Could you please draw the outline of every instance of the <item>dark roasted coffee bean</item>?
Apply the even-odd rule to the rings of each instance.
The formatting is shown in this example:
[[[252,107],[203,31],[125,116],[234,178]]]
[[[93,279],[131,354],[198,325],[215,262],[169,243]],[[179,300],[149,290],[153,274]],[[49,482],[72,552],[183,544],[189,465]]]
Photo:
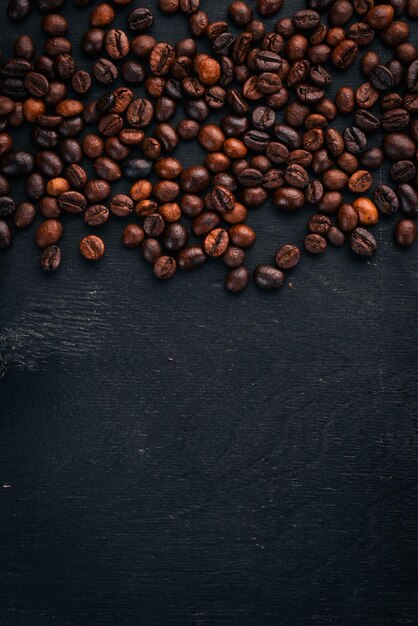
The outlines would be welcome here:
[[[24,20],[28,15],[30,11],[31,7],[31,0],[10,0],[7,7],[7,15],[10,20],[14,22],[19,22]]]
[[[371,187],[373,182],[373,178],[369,171],[363,170],[358,170],[352,174],[348,180],[348,187],[351,192],[356,193],[363,193],[367,191]]]
[[[154,263],[162,254],[162,247],[160,243],[157,239],[151,238],[147,238],[142,242],[141,249],[142,255],[145,260],[150,263]]]
[[[383,65],[377,65],[370,71],[369,75],[369,79],[372,84],[376,89],[381,90],[386,90],[392,88],[394,85],[394,78],[392,72],[388,68]]]
[[[281,270],[274,267],[270,265],[260,265],[255,268],[253,276],[256,286],[263,290],[268,291],[273,291],[278,289],[284,284],[285,276]]]
[[[254,187],[262,184],[264,177],[262,173],[258,170],[254,168],[246,168],[237,175],[237,179],[240,185],[244,187]]]
[[[365,132],[373,132],[379,129],[380,125],[380,121],[374,114],[367,110],[360,109],[355,112],[354,121],[356,126]]]
[[[382,213],[387,214],[391,214],[396,212],[399,208],[399,200],[395,192],[389,185],[382,183],[377,186],[373,194],[373,199],[375,204]]]
[[[82,50],[85,54],[90,56],[94,56],[100,53],[103,47],[104,35],[105,34],[103,30],[96,28],[91,28],[85,32],[81,40],[81,46]]]
[[[177,265],[175,259],[169,256],[163,255],[156,260],[154,264],[154,274],[157,278],[161,280],[165,280],[170,278],[176,273]]]
[[[354,63],[358,55],[358,48],[357,44],[353,41],[349,39],[345,39],[339,44],[335,47],[331,55],[332,62],[337,68],[341,69],[345,69]]]
[[[185,270],[192,270],[202,266],[206,260],[206,256],[202,248],[196,245],[184,247],[179,253],[177,257],[177,264],[180,269]]]
[[[407,127],[410,122],[410,114],[405,109],[399,108],[395,108],[387,111],[382,115],[381,120],[381,125],[384,131],[394,132],[402,130]]]
[[[0,160],[0,172],[6,176],[14,177],[18,177],[31,174],[34,168],[34,159],[31,153],[24,151],[12,151],[3,156]]]
[[[394,163],[391,167],[389,172],[391,177],[394,181],[399,183],[404,182],[408,182],[414,179],[417,170],[413,162],[408,160],[402,160]]]
[[[107,84],[111,84],[116,80],[118,73],[116,66],[109,60],[104,58],[101,58],[96,61],[93,66],[93,73],[96,78],[100,83]]]
[[[324,193],[323,186],[320,181],[313,181],[308,184],[305,190],[306,201],[312,204],[316,204],[321,201]]]
[[[274,195],[274,204],[279,208],[292,211],[297,210],[302,208],[305,202],[305,198],[304,194],[301,190],[291,187],[287,187],[283,186],[275,190]]]
[[[12,233],[11,229],[9,225],[5,220],[1,219],[0,220],[0,249],[3,249],[9,247],[11,243],[12,239]]]
[[[363,131],[355,126],[350,126],[345,129],[343,135],[346,148],[349,152],[353,154],[357,154],[362,152],[366,149],[367,145],[367,139]]]
[[[8,196],[0,196],[0,218],[8,217],[14,213],[16,209],[16,204],[14,200],[10,197]]]
[[[133,224],[129,224],[124,228],[121,239],[124,246],[128,248],[135,248],[139,246],[143,241],[145,236],[142,228],[140,225],[131,223]]]
[[[330,229],[332,224],[330,218],[325,215],[317,214],[311,217],[308,223],[308,228],[310,232],[322,235],[326,234]]]
[[[49,272],[55,271],[59,268],[61,261],[61,251],[59,247],[55,245],[50,245],[43,250],[40,258],[40,262],[42,270]]]
[[[327,244],[326,238],[325,240],[320,234],[312,233],[306,236],[304,240],[305,249],[309,252],[314,255],[318,255],[323,253],[326,250]]]
[[[297,188],[302,189],[308,185],[309,181],[309,176],[304,168],[297,164],[292,164],[287,167],[284,173],[284,177],[286,182],[290,185]]]
[[[231,269],[227,274],[225,278],[225,288],[232,293],[238,293],[242,291],[247,287],[249,280],[250,275],[248,269],[242,266],[235,268]]]
[[[105,250],[105,245],[103,241],[100,237],[93,235],[88,235],[81,239],[79,248],[81,253],[84,258],[90,261],[94,261],[98,260],[104,256]]]
[[[395,238],[398,245],[404,247],[408,247],[412,245],[415,241],[417,236],[417,229],[416,225],[412,220],[408,219],[404,219],[399,221],[396,225],[395,232]]]
[[[362,153],[360,158],[361,164],[365,167],[369,169],[375,169],[379,168],[382,163],[383,163],[384,157],[383,151],[379,148],[375,147],[369,149]]]
[[[354,231],[351,236],[350,241],[351,247],[354,252],[361,256],[368,257],[372,256],[376,252],[377,248],[377,244],[376,240],[372,234],[367,230],[361,227],[357,227]]]
[[[34,204],[27,202],[22,202],[17,206],[13,216],[13,222],[16,228],[21,229],[25,228],[30,225],[33,221],[36,214],[36,210]]]
[[[414,158],[416,150],[415,142],[407,135],[403,133],[389,133],[385,135],[383,142],[383,150],[387,159],[394,161],[406,159],[406,160]]]
[[[413,186],[408,183],[401,183],[396,189],[396,193],[399,199],[400,203],[400,207],[403,213],[409,217],[414,217],[418,215],[418,192]]]
[[[298,247],[294,245],[290,244],[285,244],[278,249],[275,255],[275,263],[278,268],[282,270],[286,270],[291,269],[296,266],[299,262],[300,258],[300,251]]]
[[[346,237],[344,233],[337,227],[333,225],[332,225],[330,229],[327,234],[327,241],[332,245],[336,247],[342,247],[345,243]]]
[[[127,19],[127,24],[130,29],[137,32],[145,30],[151,26],[153,22],[154,18],[152,13],[149,9],[145,8],[138,8],[133,10],[128,14]]]
[[[188,237],[188,231],[186,227],[180,223],[176,222],[167,225],[164,231],[162,240],[164,245],[166,249],[172,252],[177,251],[181,249],[186,245]]]
[[[85,196],[79,192],[73,191],[67,191],[60,195],[59,199],[58,199],[61,210],[71,213],[79,213],[83,212],[86,207],[87,203]]]
[[[88,207],[84,213],[84,220],[88,225],[93,226],[97,226],[102,224],[106,222],[109,218],[109,210],[103,205],[93,205]]]

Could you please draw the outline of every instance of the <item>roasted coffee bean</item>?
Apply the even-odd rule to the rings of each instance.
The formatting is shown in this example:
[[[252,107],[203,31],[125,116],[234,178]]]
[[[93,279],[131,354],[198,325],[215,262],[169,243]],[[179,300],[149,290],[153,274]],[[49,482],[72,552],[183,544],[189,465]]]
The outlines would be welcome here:
[[[79,213],[83,212],[86,207],[87,203],[85,196],[79,192],[75,191],[67,191],[60,195],[59,199],[58,199],[60,207],[63,210],[70,213]]]
[[[13,177],[17,177],[24,176],[28,174],[31,174],[34,168],[34,159],[31,153],[24,151],[12,151],[4,155],[0,160],[0,172],[6,176]]]
[[[389,133],[385,135],[383,142],[383,149],[386,157],[390,160],[396,161],[405,159],[407,160],[413,158],[416,151],[416,147],[414,142],[408,135],[401,133]]]
[[[375,204],[382,213],[387,214],[391,214],[396,212],[399,208],[399,200],[395,192],[389,185],[383,183],[377,186],[373,194],[373,199]]]
[[[323,198],[324,192],[322,183],[319,181],[313,181],[308,184],[305,190],[305,195],[306,201],[312,204],[317,204]]]
[[[375,169],[379,168],[382,163],[383,163],[384,157],[383,151],[379,148],[375,147],[369,149],[362,153],[360,159],[363,166],[369,169]]]
[[[398,245],[403,247],[407,247],[411,246],[415,242],[417,235],[417,229],[416,225],[412,220],[408,219],[404,219],[399,221],[396,225],[395,232],[395,238]]]
[[[341,69],[345,69],[354,63],[358,55],[358,48],[357,44],[353,41],[349,39],[345,39],[334,48],[331,55],[331,59],[333,63],[337,68]]]
[[[96,61],[93,66],[93,73],[96,78],[100,83],[107,84],[111,84],[116,80],[118,73],[116,66],[109,60],[104,58],[101,58]]]
[[[409,217],[415,217],[418,213],[418,192],[413,186],[408,183],[401,183],[396,189],[396,193],[400,203],[400,207],[403,213]]]
[[[5,220],[1,219],[0,220],[0,249],[3,249],[9,247],[11,243],[12,239],[12,233],[11,229],[9,225]]]
[[[50,245],[45,248],[42,252],[40,259],[40,263],[42,270],[49,272],[54,272],[59,268],[61,261],[61,251],[59,247],[55,245]]]
[[[171,223],[167,225],[164,231],[162,240],[164,245],[167,250],[171,251],[177,251],[181,249],[186,245],[188,237],[188,229],[182,224],[177,222],[175,223]]]
[[[291,269],[296,266],[299,262],[300,258],[300,251],[298,247],[292,244],[285,244],[278,249],[275,255],[275,263],[278,268],[282,270],[286,270]]]
[[[127,19],[127,24],[130,29],[136,32],[142,31],[148,29],[152,24],[154,20],[153,14],[149,9],[145,8],[138,8],[133,10],[128,14]]]
[[[327,241],[332,245],[336,247],[341,247],[345,244],[346,238],[345,234],[337,227],[333,225],[332,225],[330,229],[327,234]]]
[[[20,22],[24,20],[28,15],[30,11],[31,7],[31,0],[10,0],[7,7],[7,15],[10,20],[14,22]]]
[[[88,225],[93,226],[97,226],[102,224],[106,222],[109,218],[109,210],[103,205],[92,205],[85,210],[84,216],[84,220]]]
[[[72,164],[66,168],[66,177],[71,186],[76,189],[82,189],[86,185],[87,179],[87,174],[84,168],[77,164]]]
[[[368,257],[372,256],[376,252],[377,248],[377,244],[376,240],[372,234],[367,230],[363,228],[359,227],[354,230],[351,236],[350,241],[351,247],[354,252],[361,256]]]
[[[338,224],[341,230],[346,233],[351,232],[357,227],[359,218],[357,212],[352,205],[348,204],[343,204],[338,210],[337,218]]]
[[[367,110],[360,109],[355,112],[354,120],[356,127],[359,128],[365,132],[373,132],[379,129],[380,125],[380,121],[374,114]]]
[[[250,275],[248,270],[243,266],[231,269],[227,274],[225,278],[225,287],[229,292],[234,293],[238,293],[242,291],[247,287],[249,280]]]
[[[377,208],[374,204],[369,198],[365,197],[358,197],[353,202],[353,207],[357,213],[359,218],[359,223],[362,225],[372,225],[377,223],[379,219],[379,216]]]
[[[290,185],[299,189],[303,189],[307,186],[309,182],[309,178],[308,174],[304,168],[297,164],[292,164],[287,167],[284,173],[284,178],[286,182]]]
[[[402,130],[408,126],[410,122],[410,114],[404,109],[399,108],[395,108],[387,111],[382,115],[381,120],[381,125],[384,131],[394,132]]]
[[[368,190],[372,186],[373,182],[373,178],[370,172],[363,170],[359,170],[352,174],[348,180],[348,187],[351,192],[356,193],[363,193]]]
[[[105,250],[105,245],[103,241],[100,237],[93,235],[88,235],[81,239],[79,248],[81,253],[84,258],[90,261],[94,261],[98,260],[104,256]]]
[[[357,154],[362,152],[366,149],[367,145],[367,138],[362,130],[355,126],[350,126],[345,129],[343,135],[346,148],[349,152],[353,154]]]
[[[205,262],[207,257],[206,256],[203,249],[199,246],[195,245],[185,247],[178,253],[177,260],[177,264],[179,268],[183,270],[192,270],[202,266]]]
[[[61,222],[55,219],[47,219],[39,226],[35,234],[35,240],[36,244],[39,248],[43,249],[58,242],[62,235],[63,230]]]
[[[156,260],[154,264],[154,275],[158,278],[162,280],[168,279],[172,277],[176,271],[177,266],[176,262],[173,258],[169,256],[163,255]]]
[[[227,267],[232,268],[236,268],[240,266],[244,263],[245,257],[245,252],[241,248],[234,246],[229,246],[222,256],[222,260]]]
[[[237,179],[240,185],[244,187],[254,187],[259,185],[263,183],[264,177],[262,173],[258,170],[254,168],[246,168],[237,175]]]
[[[34,204],[27,202],[22,202],[17,206],[13,216],[13,222],[16,228],[21,229],[25,228],[30,225],[33,221],[36,214],[36,210]]]
[[[135,248],[139,246],[143,242],[145,235],[143,230],[141,226],[137,224],[128,224],[124,229],[122,235],[122,244],[128,248]]]
[[[330,229],[332,224],[330,218],[325,215],[317,214],[310,218],[308,224],[308,228],[310,232],[322,235],[326,234]]]
[[[150,263],[154,263],[162,254],[162,247],[159,241],[153,238],[145,238],[141,246],[142,255],[145,260]]]
[[[413,162],[408,160],[402,160],[394,163],[391,167],[389,172],[392,179],[396,182],[408,182],[414,179],[417,171],[415,166]]]
[[[253,276],[256,286],[261,289],[267,291],[273,291],[278,289],[284,284],[285,276],[281,270],[274,267],[270,265],[260,265],[255,268]]]
[[[288,210],[297,210],[302,208],[305,202],[305,198],[304,194],[301,190],[291,187],[284,186],[275,190],[274,195],[274,203],[278,208],[282,208]]]
[[[305,249],[309,252],[314,255],[318,255],[323,253],[326,250],[327,244],[326,238],[325,240],[320,234],[312,233],[306,236],[304,240]]]
[[[8,217],[14,213],[16,209],[16,204],[12,197],[6,196],[0,196],[0,218]]]
[[[235,200],[233,193],[228,189],[220,185],[214,187],[210,195],[212,204],[214,209],[220,213],[225,213],[230,211],[234,208]]]

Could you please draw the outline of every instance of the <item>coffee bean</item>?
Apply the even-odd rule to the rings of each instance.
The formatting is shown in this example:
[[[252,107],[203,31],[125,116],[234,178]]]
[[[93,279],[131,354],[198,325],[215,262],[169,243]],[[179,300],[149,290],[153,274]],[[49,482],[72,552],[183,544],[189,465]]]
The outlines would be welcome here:
[[[8,217],[14,213],[16,209],[16,204],[14,200],[10,197],[8,196],[0,196],[0,218]]]
[[[376,240],[372,234],[367,230],[363,228],[359,227],[354,230],[351,236],[350,241],[351,247],[354,252],[361,256],[368,257],[372,256],[376,252],[377,248],[377,244]]]
[[[34,158],[30,152],[18,150],[20,151],[11,151],[0,159],[0,172],[6,176],[15,177],[24,176],[28,174],[31,174],[34,168]]]
[[[9,225],[5,220],[1,219],[0,220],[0,249],[3,249],[9,247],[11,243],[12,239],[12,233],[11,229]]]
[[[348,187],[351,192],[356,193],[363,193],[368,190],[372,186],[373,182],[373,178],[370,172],[363,170],[359,170],[350,176],[348,183]]]
[[[127,19],[127,24],[130,29],[137,32],[145,30],[151,26],[154,20],[153,14],[149,9],[145,8],[138,8],[133,10],[128,14]]]
[[[323,253],[326,249],[327,245],[327,241],[319,234],[311,233],[306,236],[304,240],[304,244],[307,251],[314,255],[318,255]]]
[[[303,189],[307,186],[309,182],[309,178],[308,174],[305,169],[301,166],[297,164],[292,164],[287,167],[284,173],[284,177],[286,182],[290,185],[299,189]]]
[[[400,203],[400,207],[403,213],[409,217],[415,217],[418,213],[418,192],[415,187],[414,187],[408,183],[401,183],[396,189],[396,194],[398,198]]]
[[[61,261],[61,251],[59,247],[55,245],[50,245],[45,248],[42,252],[40,259],[40,263],[42,270],[49,272],[54,272],[59,268]]]
[[[20,22],[24,20],[28,15],[30,11],[31,7],[31,0],[10,0],[7,7],[7,15],[10,20],[14,22]]]
[[[170,256],[163,255],[156,260],[154,264],[154,275],[161,280],[165,280],[171,278],[175,274],[177,267],[176,261]]]
[[[207,254],[212,257],[218,257],[222,255],[226,250],[228,246],[229,242],[229,238],[228,233],[225,229],[217,228],[210,231],[206,236],[204,242],[204,249]]]
[[[238,293],[242,291],[247,287],[249,280],[250,275],[248,270],[243,266],[231,269],[227,274],[225,278],[225,287],[229,292],[234,293]]]
[[[332,225],[330,229],[327,234],[327,241],[332,245],[336,247],[341,247],[345,244],[346,238],[345,234],[337,227],[333,225]]]
[[[122,235],[122,242],[125,247],[130,248],[135,248],[139,246],[143,242],[145,234],[141,226],[137,224],[128,224],[124,229]]]
[[[116,66],[109,60],[104,58],[101,58],[96,61],[93,66],[93,73],[96,78],[100,83],[107,84],[111,84],[116,80],[118,73]]]
[[[255,268],[253,276],[256,286],[261,289],[267,291],[273,291],[279,289],[283,285],[285,278],[284,273],[280,270],[270,265],[260,265]]]
[[[79,248],[81,253],[84,258],[90,261],[94,261],[98,260],[104,256],[105,250],[105,245],[103,241],[100,237],[93,235],[88,235],[81,239]]]
[[[203,250],[200,246],[193,245],[184,247],[179,253],[177,257],[177,264],[180,269],[185,270],[192,270],[202,266],[205,262],[207,258]]]
[[[295,245],[291,244],[285,244],[278,249],[275,255],[275,263],[278,268],[282,270],[286,270],[291,269],[296,266],[299,262],[300,258],[300,251]]]
[[[34,204],[27,202],[22,202],[17,206],[13,216],[13,222],[16,228],[21,229],[28,227],[33,221],[36,215],[36,210]]]
[[[417,235],[417,229],[416,225],[412,220],[408,219],[402,219],[396,224],[395,231],[395,238],[398,245],[403,247],[407,247],[411,246],[415,242]]]
[[[326,215],[316,214],[310,218],[308,224],[308,228],[311,233],[315,233],[321,235],[326,234],[330,229],[332,224],[330,219]]]
[[[393,180],[398,183],[403,182],[408,182],[414,179],[417,171],[415,166],[413,162],[408,160],[402,160],[394,163],[393,164],[390,169],[390,175]]]
[[[350,153],[355,154],[360,153],[364,151],[367,145],[367,139],[363,131],[355,126],[350,126],[345,129],[343,135],[346,148]]]
[[[61,222],[56,219],[47,219],[39,226],[36,232],[35,236],[35,240],[36,244],[39,248],[43,249],[58,242],[62,235],[63,230]]]
[[[305,202],[305,198],[304,194],[301,190],[291,187],[286,187],[284,186],[280,188],[275,190],[273,198],[274,198],[274,203],[276,207],[281,208],[292,211],[297,210],[302,208]]]
[[[103,205],[92,205],[86,209],[84,215],[84,219],[85,223],[91,226],[97,226],[102,224],[106,222],[109,218],[109,210]]]
[[[78,213],[83,211],[86,206],[86,199],[81,193],[74,191],[64,191],[59,197],[59,205],[61,209],[67,212],[74,213]]]

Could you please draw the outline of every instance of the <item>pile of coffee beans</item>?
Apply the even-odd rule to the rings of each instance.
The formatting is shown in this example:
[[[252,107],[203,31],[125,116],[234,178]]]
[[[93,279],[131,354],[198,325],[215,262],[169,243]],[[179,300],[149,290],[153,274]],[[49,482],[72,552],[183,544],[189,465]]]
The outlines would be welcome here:
[[[44,219],[35,232],[35,243],[41,250],[41,269],[55,272],[61,261],[62,213],[77,214],[96,233],[111,216],[129,221],[123,226],[122,243],[128,248],[138,248],[159,279],[169,279],[177,272],[200,268],[209,258],[220,259],[227,268],[225,287],[232,292],[242,292],[251,278],[245,263],[246,250],[256,241],[256,232],[245,223],[248,213],[271,198],[276,208],[284,212],[310,210],[304,246],[309,255],[322,255],[329,245],[342,246],[347,242],[354,254],[370,258],[379,246],[371,229],[381,218],[399,212],[402,216],[395,226],[395,240],[400,247],[413,245],[417,232],[414,219],[418,213],[418,50],[409,40],[411,20],[418,20],[418,0],[307,0],[307,8],[277,19],[284,0],[258,0],[256,8],[242,0],[235,0],[227,7],[227,20],[212,22],[197,0],[157,0],[156,15],[133,0],[71,0],[80,7],[88,7],[90,25],[79,43],[71,40],[69,23],[61,13],[67,0],[12,0],[4,3],[11,22],[23,22],[31,12],[38,12],[45,38],[43,50],[37,50],[30,34],[17,37],[12,56],[0,62],[0,248],[10,246],[14,230],[28,227],[38,214]],[[297,266],[303,252],[290,242],[278,242],[279,248],[270,263],[257,266],[251,274],[257,287],[273,292],[285,283],[285,272]],[[190,36],[172,45],[150,34],[158,12],[168,15],[180,12],[189,23]],[[206,154],[204,161],[185,168],[175,154],[180,142],[197,142]],[[105,255],[105,244],[98,234],[89,234],[80,241],[80,253],[91,262]],[[365,79],[360,84],[331,89],[335,76],[357,63]],[[24,125],[34,146],[31,152],[14,148],[13,128]],[[12,179],[24,182],[27,200],[17,204],[10,193]],[[80,45],[86,66],[79,67],[73,55],[73,45]],[[117,193],[111,188],[119,181],[127,181],[125,193]],[[125,27],[117,29],[113,22],[123,14]],[[221,122],[211,123],[209,118],[221,109]],[[100,97],[92,98],[89,91],[100,87]]]

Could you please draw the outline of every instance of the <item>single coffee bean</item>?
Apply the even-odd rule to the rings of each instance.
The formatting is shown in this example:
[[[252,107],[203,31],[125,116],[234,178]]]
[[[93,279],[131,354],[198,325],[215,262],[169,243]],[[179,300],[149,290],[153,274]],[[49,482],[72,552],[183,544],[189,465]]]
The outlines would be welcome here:
[[[275,255],[275,263],[278,268],[282,270],[286,270],[291,269],[296,266],[299,262],[300,258],[300,251],[298,247],[292,244],[285,244],[278,249]]]
[[[71,213],[79,213],[83,212],[87,205],[87,201],[84,195],[79,192],[75,191],[67,191],[60,195],[58,200],[60,208],[64,211]]]
[[[357,254],[361,256],[368,257],[372,256],[377,250],[377,244],[376,240],[372,234],[367,230],[363,228],[359,227],[354,230],[351,236],[350,241],[351,247],[353,251]]]
[[[308,224],[308,228],[311,233],[315,233],[321,235],[325,235],[330,229],[332,224],[330,218],[325,215],[320,214],[316,214],[310,218]]]
[[[21,202],[17,207],[15,212],[13,216],[13,222],[16,228],[21,229],[25,228],[30,225],[33,221],[36,214],[36,210],[34,204],[27,202]]]
[[[407,135],[403,133],[387,133],[383,140],[383,150],[387,158],[392,161],[403,160],[408,160],[413,158],[416,151],[416,147],[414,141]]]
[[[86,209],[84,215],[84,219],[85,223],[91,226],[97,226],[102,224],[106,222],[109,218],[109,210],[103,205],[92,205]]]
[[[126,226],[123,231],[122,236],[122,242],[125,247],[130,248],[135,248],[139,246],[143,242],[145,235],[143,230],[141,226],[137,224],[131,223]]]
[[[230,268],[236,268],[244,264],[245,256],[245,252],[241,248],[234,246],[229,246],[222,256],[222,259],[225,265]]]
[[[338,224],[341,230],[346,233],[351,232],[357,227],[359,218],[357,212],[352,205],[348,204],[344,204],[338,209],[337,218]]]
[[[100,237],[93,235],[88,235],[81,239],[79,248],[81,253],[84,258],[90,261],[94,261],[98,260],[104,256],[105,250],[105,245],[103,241]]]
[[[327,245],[327,241],[320,234],[311,233],[306,236],[304,240],[304,244],[307,251],[314,255],[318,255],[323,253],[326,249]]]
[[[43,249],[58,242],[62,235],[63,230],[61,222],[56,219],[46,219],[38,228],[35,234],[35,240],[36,244],[39,248]]]
[[[188,237],[188,231],[186,227],[181,223],[175,222],[167,225],[164,231],[163,238],[163,243],[166,249],[170,251],[177,251],[181,249],[186,245]],[[157,225],[157,231],[158,229],[158,223]],[[145,224],[144,229],[145,231]]]
[[[12,239],[12,233],[11,229],[9,225],[4,219],[0,219],[0,249],[3,249],[9,247],[11,243]]]
[[[13,198],[12,198],[8,196],[0,196],[0,218],[8,217],[14,213],[16,209],[16,204]]]
[[[153,14],[149,9],[145,8],[138,8],[133,10],[128,14],[127,19],[127,24],[130,29],[136,32],[139,32],[148,29],[152,24],[154,20]]]
[[[413,162],[408,160],[403,160],[397,161],[391,166],[389,174],[394,181],[399,183],[404,182],[408,182],[414,179],[417,171],[415,166]]]
[[[418,215],[418,192],[415,187],[414,187],[408,183],[401,183],[396,189],[396,193],[398,197],[400,203],[400,207],[403,213],[409,217],[413,217]]]
[[[212,257],[218,257],[222,255],[226,250],[228,246],[229,242],[229,238],[228,233],[225,229],[220,228],[216,228],[209,232],[206,236],[204,242],[204,249],[207,254]]]
[[[249,280],[249,273],[248,269],[242,266],[235,268],[231,269],[227,274],[225,280],[225,288],[232,293],[238,293],[242,291],[247,287]]]
[[[43,250],[40,259],[40,263],[42,270],[49,272],[54,272],[59,268],[61,261],[61,251],[59,247],[55,245],[50,245]]]
[[[336,247],[342,247],[345,243],[346,238],[344,233],[337,227],[333,225],[332,225],[330,229],[327,234],[327,241],[332,245]]]
[[[154,264],[154,275],[161,280],[165,280],[171,278],[175,274],[177,267],[176,261],[170,256],[163,255],[156,260]]]
[[[344,131],[343,135],[346,148],[349,152],[353,154],[357,154],[362,152],[366,149],[367,145],[367,138],[362,130],[355,126],[348,126]]]
[[[180,269],[185,270],[192,270],[202,266],[206,260],[206,256],[202,248],[196,245],[184,247],[179,253],[177,257],[177,264]]]
[[[395,231],[395,238],[398,245],[404,247],[408,247],[412,245],[415,241],[417,236],[417,229],[416,225],[412,220],[408,219],[402,219],[396,224]]]
[[[373,199],[375,204],[382,213],[390,215],[396,212],[399,208],[399,200],[395,192],[389,185],[382,183],[377,186],[373,194]]]
[[[278,289],[284,284],[285,276],[281,270],[274,267],[270,265],[260,265],[255,268],[253,275],[256,286],[261,289],[267,291],[273,291]]]

